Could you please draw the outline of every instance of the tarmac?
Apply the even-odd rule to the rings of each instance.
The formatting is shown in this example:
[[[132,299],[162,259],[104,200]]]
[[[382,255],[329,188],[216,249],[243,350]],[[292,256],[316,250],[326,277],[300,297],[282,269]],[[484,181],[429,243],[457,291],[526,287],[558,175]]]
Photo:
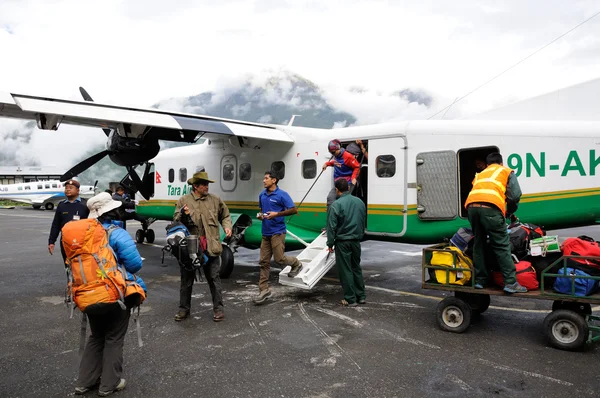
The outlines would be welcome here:
[[[145,261],[140,273],[150,292],[141,312],[143,347],[138,347],[135,326],[131,321],[124,348],[126,388],[114,397],[168,397],[175,396],[250,397],[474,397],[478,396],[529,397],[599,396],[600,386],[597,369],[600,357],[597,344],[588,345],[582,352],[566,352],[549,347],[541,326],[553,302],[492,295],[491,309],[475,319],[464,334],[442,332],[436,324],[436,305],[448,293],[421,289],[421,246],[396,243],[364,242],[362,262],[367,289],[367,304],[352,308],[339,306],[342,293],[334,271],[329,273],[311,292],[279,285],[277,267],[270,273],[274,297],[262,306],[254,306],[250,298],[258,292],[258,251],[239,249],[233,275],[224,281],[225,321],[218,323],[212,321],[211,297],[205,282],[195,284],[191,317],[182,322],[174,322],[179,293],[179,268],[175,259],[167,257],[161,265],[161,247],[164,243],[164,221],[152,224],[157,236],[155,244],[137,245]],[[47,250],[47,239],[54,212],[27,208],[0,209],[0,397],[56,397],[73,396],[79,361],[79,312],[72,320],[64,303],[66,280],[59,253],[51,257]],[[585,234],[600,240],[600,225],[572,230],[553,231],[563,237]],[[139,223],[129,221],[127,230],[133,235]]]

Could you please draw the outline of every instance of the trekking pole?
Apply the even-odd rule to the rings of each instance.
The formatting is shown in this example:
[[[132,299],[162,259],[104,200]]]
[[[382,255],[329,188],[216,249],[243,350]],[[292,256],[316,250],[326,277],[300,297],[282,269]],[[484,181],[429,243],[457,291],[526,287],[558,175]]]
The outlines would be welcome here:
[[[326,169],[322,169],[322,170],[317,177],[307,192],[304,196],[301,201],[297,207],[298,208],[300,207],[318,180],[325,170]],[[292,219],[294,215],[291,215],[286,222],[286,225]],[[331,161],[334,157],[335,156],[330,156],[332,157],[328,160]]]

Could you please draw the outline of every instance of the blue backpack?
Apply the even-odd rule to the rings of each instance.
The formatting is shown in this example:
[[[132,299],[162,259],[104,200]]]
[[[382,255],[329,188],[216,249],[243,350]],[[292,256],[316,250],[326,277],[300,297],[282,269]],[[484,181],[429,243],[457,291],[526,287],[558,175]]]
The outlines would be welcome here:
[[[598,289],[598,280],[583,278],[558,277],[555,282],[553,288],[557,293],[572,295],[573,282],[575,286],[575,296],[587,296],[592,294]],[[557,274],[561,275],[578,276],[591,276],[586,273],[578,269],[570,268],[567,267],[565,272],[565,268],[561,268]]]

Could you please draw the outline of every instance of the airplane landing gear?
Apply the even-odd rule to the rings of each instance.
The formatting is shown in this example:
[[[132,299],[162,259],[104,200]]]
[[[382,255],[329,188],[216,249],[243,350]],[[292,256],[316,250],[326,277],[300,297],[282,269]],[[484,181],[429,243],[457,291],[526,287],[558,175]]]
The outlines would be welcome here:
[[[155,240],[155,234],[154,230],[148,228],[156,219],[149,218],[146,222],[142,223],[142,229],[137,230],[135,235],[135,239],[137,243],[143,243],[145,238],[147,243],[153,243]]]
[[[48,210],[53,210],[54,208],[54,204],[50,202],[47,202],[44,206],[45,209]]]

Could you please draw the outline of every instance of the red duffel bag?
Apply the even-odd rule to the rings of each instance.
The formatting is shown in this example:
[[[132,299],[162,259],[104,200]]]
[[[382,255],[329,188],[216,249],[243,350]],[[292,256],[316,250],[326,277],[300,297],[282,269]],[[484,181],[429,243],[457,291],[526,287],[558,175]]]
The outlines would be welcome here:
[[[566,238],[562,245],[562,251],[563,255],[584,256],[591,256],[600,257],[600,244],[589,237],[585,236],[580,236],[576,238]],[[577,259],[573,259],[579,263],[588,265],[595,268],[600,268],[600,259]]]
[[[518,283],[523,286],[529,290],[535,290],[539,288],[539,281],[538,283],[536,272],[532,265],[529,261],[521,261],[515,264],[516,270],[516,278]],[[493,271],[492,276],[495,284],[501,287],[504,287],[504,280],[501,272],[497,271]]]

